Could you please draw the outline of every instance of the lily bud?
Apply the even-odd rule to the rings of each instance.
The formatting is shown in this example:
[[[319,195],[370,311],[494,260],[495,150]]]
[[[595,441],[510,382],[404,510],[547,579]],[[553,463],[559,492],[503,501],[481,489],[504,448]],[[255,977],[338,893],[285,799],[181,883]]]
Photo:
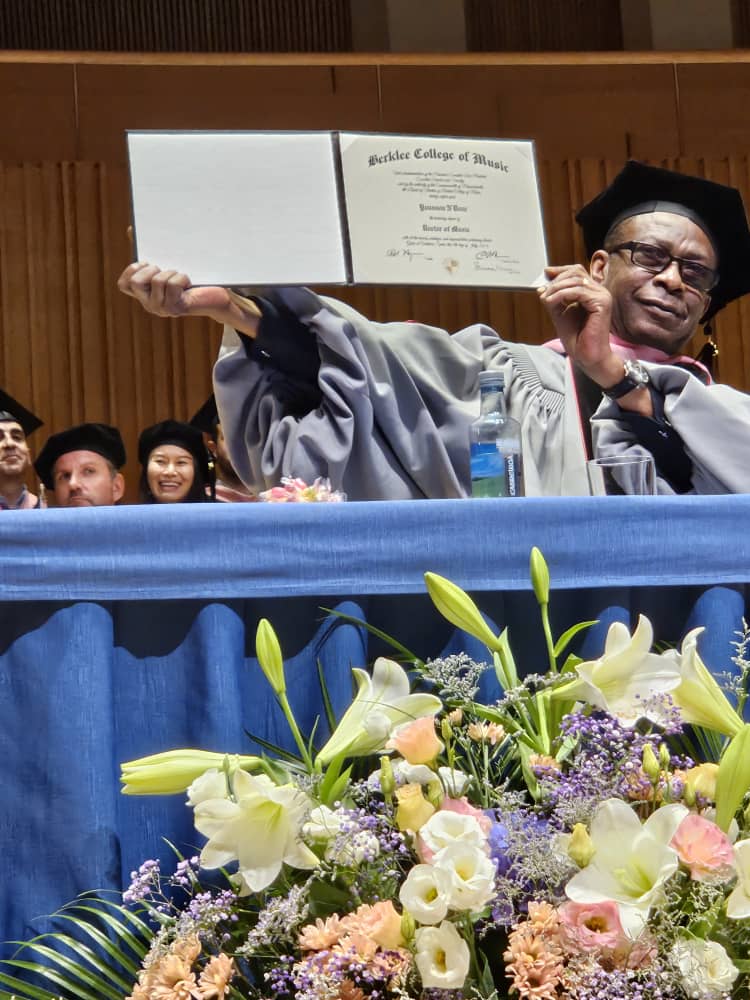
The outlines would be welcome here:
[[[669,768],[671,762],[671,758],[669,750],[665,743],[661,742],[659,749],[659,762],[661,769],[666,770]]]
[[[660,774],[660,766],[652,747],[650,743],[644,745],[642,757],[642,764],[643,770],[652,783],[658,782]]]
[[[536,546],[532,548],[530,556],[530,575],[533,588],[537,602],[541,605],[549,604],[550,579],[548,567],[544,558],[540,550]]]
[[[453,731],[449,717],[443,717],[440,724],[442,738],[448,743],[453,735]]]
[[[729,826],[746,793],[750,787],[750,724],[744,724],[738,733],[733,737],[722,755],[719,765],[716,784],[716,825],[725,832],[729,831]]]
[[[231,767],[250,771],[257,770],[262,766],[262,758],[255,756],[229,756],[225,754],[194,749],[178,749],[152,755],[123,763],[121,769],[122,793],[128,795],[162,795],[183,793],[199,777],[210,769],[225,770],[228,760]]]
[[[267,619],[261,619],[258,625],[256,633],[256,652],[259,663],[276,696],[284,695],[286,689],[283,662],[279,641],[273,628]]]
[[[426,797],[428,802],[437,810],[440,806],[445,796],[442,782],[437,778],[427,783],[426,789]]]
[[[595,850],[592,840],[584,824],[580,823],[575,823],[568,846],[568,854],[573,861],[581,868],[586,867],[594,856]]]
[[[500,646],[498,638],[487,625],[473,600],[459,587],[448,579],[427,571],[424,575],[430,598],[438,611],[452,624],[480,640],[491,650],[499,650]]]

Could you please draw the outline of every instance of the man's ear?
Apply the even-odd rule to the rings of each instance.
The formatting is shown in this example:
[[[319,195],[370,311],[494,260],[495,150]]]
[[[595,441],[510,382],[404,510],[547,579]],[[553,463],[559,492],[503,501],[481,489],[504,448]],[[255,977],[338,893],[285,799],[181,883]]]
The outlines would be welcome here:
[[[125,481],[123,475],[118,472],[113,478],[112,484],[113,496],[113,502],[116,503],[121,499],[125,491]]]
[[[608,273],[610,256],[607,251],[601,249],[594,252],[591,258],[589,270],[593,280],[599,283],[604,283]]]

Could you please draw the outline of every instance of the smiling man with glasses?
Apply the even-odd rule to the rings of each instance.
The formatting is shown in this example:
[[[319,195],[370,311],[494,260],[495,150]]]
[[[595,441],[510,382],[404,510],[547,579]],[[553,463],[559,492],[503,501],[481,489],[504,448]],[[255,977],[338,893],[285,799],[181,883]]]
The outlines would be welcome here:
[[[468,429],[478,412],[480,370],[497,370],[504,374],[508,410],[521,424],[526,495],[577,495],[587,493],[586,459],[592,455],[648,452],[655,458],[660,493],[750,493],[750,396],[712,381],[708,370],[686,354],[692,335],[729,302],[750,291],[750,235],[740,192],[725,185],[632,161],[577,215],[591,263],[549,267],[540,296],[558,336],[543,347],[509,342],[481,323],[453,333],[416,323],[374,323],[345,304],[300,288],[272,288],[248,298],[221,288],[193,287],[187,275],[141,261],[127,267],[118,284],[147,310],[160,316],[205,315],[225,324],[225,341],[214,371],[216,401],[234,467],[247,486],[259,491],[289,475],[310,481],[325,475],[352,500],[468,496],[470,492]]]

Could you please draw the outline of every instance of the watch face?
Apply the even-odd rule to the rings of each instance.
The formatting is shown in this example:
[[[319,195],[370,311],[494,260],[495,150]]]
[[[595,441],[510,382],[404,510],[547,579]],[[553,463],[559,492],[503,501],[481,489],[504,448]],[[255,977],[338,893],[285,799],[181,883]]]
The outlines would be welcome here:
[[[624,365],[625,375],[627,379],[637,386],[645,386],[651,381],[647,370],[637,361],[625,360]]]

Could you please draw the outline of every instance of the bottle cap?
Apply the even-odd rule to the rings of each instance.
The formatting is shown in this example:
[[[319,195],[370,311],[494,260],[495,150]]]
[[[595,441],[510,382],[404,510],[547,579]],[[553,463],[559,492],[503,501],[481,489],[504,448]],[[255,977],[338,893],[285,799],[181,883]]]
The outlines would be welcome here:
[[[504,374],[499,371],[481,371],[479,375],[479,382],[480,388],[488,386],[495,386],[503,390],[505,383]]]

